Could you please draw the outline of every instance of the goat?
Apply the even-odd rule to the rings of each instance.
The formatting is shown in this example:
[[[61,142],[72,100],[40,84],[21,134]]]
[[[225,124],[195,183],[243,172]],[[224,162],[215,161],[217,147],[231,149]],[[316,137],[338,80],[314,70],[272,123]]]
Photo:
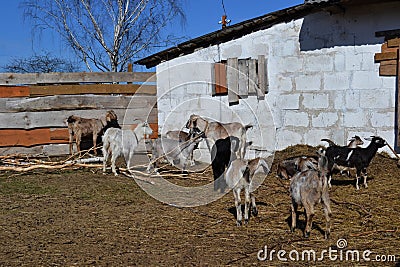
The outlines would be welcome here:
[[[364,143],[360,137],[356,135],[350,139],[348,144],[347,147],[350,148],[355,148],[360,146],[364,144]],[[350,168],[348,167],[340,166],[336,164],[334,164],[333,167],[333,169],[339,170],[342,175],[344,173],[342,172],[347,172],[347,176],[350,177]],[[329,146],[330,147],[335,146],[339,146],[332,141],[328,139],[321,139],[321,141],[325,141],[328,142]],[[331,188],[331,176],[330,174],[328,182],[329,188]]]
[[[309,169],[316,169],[317,163],[318,165],[317,158],[318,157],[310,156],[296,156],[298,157],[294,157],[288,158],[282,161],[278,164],[277,171],[277,176],[283,179],[290,179],[298,172],[305,171]]]
[[[368,188],[367,181],[367,168],[375,155],[379,149],[387,145],[386,141],[382,138],[378,136],[371,136],[371,138],[364,138],[370,141],[370,144],[365,148],[355,147],[357,148],[352,148],[337,146],[332,146],[328,147],[326,151],[326,155],[328,159],[329,179],[331,179],[332,171],[335,164],[346,167],[355,168],[356,170],[356,189],[359,190],[358,180],[362,172],[364,180],[364,184],[365,188]]]
[[[203,132],[202,134],[195,134],[194,137],[185,142],[180,142],[179,140],[175,140],[161,137],[161,138],[156,139],[153,143],[152,155],[149,164],[147,168],[147,172],[150,173],[150,169],[153,168],[157,172],[156,166],[159,159],[165,158],[171,163],[175,166],[181,167],[182,171],[186,170],[187,162],[195,147],[201,140],[204,136]]]
[[[207,139],[209,138],[215,142],[215,141],[219,139],[223,139],[229,136],[233,136],[237,137],[240,141],[239,148],[239,157],[244,159],[246,148],[246,133],[248,129],[254,127],[249,124],[244,126],[238,122],[226,123],[222,123],[214,121],[211,122],[193,113],[186,124],[186,128],[191,129],[197,128],[205,134],[207,146],[210,152],[210,145]]]
[[[184,142],[189,141],[189,140],[193,135],[194,134],[190,132],[188,133],[183,131],[179,131],[177,130],[175,131],[168,131],[165,136],[166,136],[166,138],[174,140],[179,140],[177,141]],[[195,164],[195,162],[193,158],[193,151],[198,148],[198,144],[196,144],[196,145],[190,156],[190,166],[194,166]]]
[[[226,186],[224,183],[223,173],[224,175],[225,170],[233,160],[237,159],[237,152],[239,148],[239,141],[238,137],[230,136],[223,139],[217,140],[213,146],[211,152],[211,157],[213,174],[214,180],[214,192],[219,190],[222,192],[225,190]]]
[[[244,214],[245,224],[247,224],[249,219],[249,215],[250,201],[251,199],[251,211],[253,216],[257,216],[258,212],[256,205],[255,198],[251,188],[254,175],[258,173],[262,172],[266,174],[269,172],[269,167],[266,160],[259,157],[252,160],[237,159],[231,162],[226,172],[225,177],[225,181],[229,188],[233,189],[234,198],[236,209],[237,216],[236,217],[236,223],[239,227],[242,223],[242,218],[241,201],[240,194],[242,189],[244,189],[245,197],[245,207]]]
[[[291,232],[294,232],[296,226],[298,204],[304,206],[306,217],[306,226],[304,232],[304,237],[309,237],[312,226],[312,222],[314,214],[314,206],[318,203],[322,202],[326,221],[325,239],[329,238],[330,232],[330,219],[331,213],[329,193],[327,184],[328,166],[328,158],[321,152],[318,162],[318,170],[311,169],[297,173],[293,176],[290,184],[291,206]]]
[[[118,128],[109,128],[105,133],[103,137],[103,173],[107,172],[106,171],[106,166],[111,153],[111,165],[112,171],[116,177],[117,175],[115,163],[119,156],[124,156],[128,171],[131,172],[131,164],[134,153],[138,146],[141,140],[145,138],[146,135],[150,135],[154,132],[149,126],[147,122],[140,122],[134,130],[122,130]]]
[[[75,137],[76,146],[79,154],[81,152],[80,148],[82,137],[88,136],[92,136],[94,149],[94,154],[97,155],[97,148],[96,150],[97,143],[97,139],[102,130],[108,122],[115,121],[117,120],[117,116],[113,110],[110,110],[106,112],[105,118],[98,119],[94,118],[89,119],[87,118],[83,118],[73,115],[72,115],[67,118],[67,122],[69,134],[69,151],[72,156],[73,152],[73,141]]]

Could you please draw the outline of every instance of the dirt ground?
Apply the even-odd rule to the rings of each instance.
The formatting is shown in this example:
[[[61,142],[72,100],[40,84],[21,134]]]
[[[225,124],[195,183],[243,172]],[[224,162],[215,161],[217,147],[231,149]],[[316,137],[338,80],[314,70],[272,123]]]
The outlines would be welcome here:
[[[289,230],[289,209],[288,182],[275,177],[276,162],[287,157],[303,154],[314,155],[315,147],[295,146],[276,153],[272,171],[255,193],[259,211],[258,217],[250,217],[249,224],[240,227],[236,227],[233,197],[231,192],[220,199],[204,206],[180,208],[164,204],[147,195],[134,180],[123,176],[103,175],[100,169],[55,170],[49,171],[38,170],[25,173],[9,172],[0,172],[0,266],[218,266],[222,265],[239,266],[257,265],[278,266],[400,266],[400,194],[399,190],[400,170],[394,160],[382,154],[376,155],[369,169],[368,189],[355,190],[354,179],[338,175],[334,176],[333,186],[330,192],[332,211],[332,232],[329,240],[324,239],[325,222],[321,206],[317,206],[312,232],[310,238],[303,238],[304,216],[302,208],[298,223],[299,227],[293,234]],[[185,178],[174,177],[168,178],[170,182],[187,186],[194,186],[212,181],[212,172],[208,169],[203,174],[191,174]],[[311,251],[316,251],[316,258],[314,262]],[[262,260],[267,248],[267,258]]]

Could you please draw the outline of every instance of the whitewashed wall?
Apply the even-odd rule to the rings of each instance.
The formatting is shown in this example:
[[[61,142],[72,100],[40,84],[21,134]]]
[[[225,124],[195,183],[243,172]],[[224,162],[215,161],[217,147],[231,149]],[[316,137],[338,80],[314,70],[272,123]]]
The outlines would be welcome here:
[[[266,30],[259,31],[229,42],[199,50],[191,54],[162,63],[157,66],[159,132],[164,133],[169,130],[183,127],[191,113],[195,113],[224,122],[239,121],[256,124],[255,128],[249,131],[248,139],[253,141],[255,145],[269,150],[286,148],[291,145],[300,144],[319,145],[321,138],[330,138],[340,144],[345,144],[348,138],[356,134],[365,137],[371,135],[380,135],[393,145],[395,134],[395,77],[380,77],[378,71],[379,65],[374,63],[374,54],[379,52],[384,38],[375,38],[375,32],[400,28],[397,11],[400,7],[398,3],[346,8],[345,13],[331,14],[326,12],[310,15],[302,19],[276,25]],[[269,92],[264,100],[259,101],[254,97],[240,100],[239,105],[229,107],[226,96],[212,97],[212,63],[234,57],[243,58],[257,58],[258,55],[265,55],[268,61]]]

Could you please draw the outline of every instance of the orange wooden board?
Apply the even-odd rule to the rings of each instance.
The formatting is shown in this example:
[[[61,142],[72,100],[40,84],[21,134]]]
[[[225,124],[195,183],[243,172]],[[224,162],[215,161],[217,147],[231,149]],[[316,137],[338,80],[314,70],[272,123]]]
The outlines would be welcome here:
[[[26,97],[30,96],[30,91],[29,87],[25,86],[0,86],[0,98],[22,97]]]
[[[26,130],[22,129],[4,129],[0,130],[0,147],[15,146],[21,146],[28,147],[36,145],[56,143],[67,143],[63,140],[51,140],[50,128],[43,128],[41,129]]]

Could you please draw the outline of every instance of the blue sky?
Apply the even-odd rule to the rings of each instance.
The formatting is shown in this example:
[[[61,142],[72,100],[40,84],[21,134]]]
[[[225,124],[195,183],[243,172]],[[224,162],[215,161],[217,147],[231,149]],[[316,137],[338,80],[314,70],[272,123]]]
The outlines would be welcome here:
[[[13,58],[22,58],[31,56],[35,54],[41,54],[48,52],[55,56],[64,58],[73,57],[59,40],[57,35],[50,32],[39,33],[35,33],[36,37],[32,42],[32,34],[29,22],[24,20],[23,15],[23,11],[19,6],[21,1],[13,0],[0,0],[1,5],[0,12],[0,68],[9,62]],[[224,12],[222,6],[222,0],[186,0],[184,7],[187,18],[187,22],[185,26],[177,25],[173,27],[175,35],[191,38],[197,37],[220,29],[221,25],[217,24]],[[278,10],[303,3],[303,0],[232,0],[224,0],[225,9],[229,19],[231,20],[233,24]]]

